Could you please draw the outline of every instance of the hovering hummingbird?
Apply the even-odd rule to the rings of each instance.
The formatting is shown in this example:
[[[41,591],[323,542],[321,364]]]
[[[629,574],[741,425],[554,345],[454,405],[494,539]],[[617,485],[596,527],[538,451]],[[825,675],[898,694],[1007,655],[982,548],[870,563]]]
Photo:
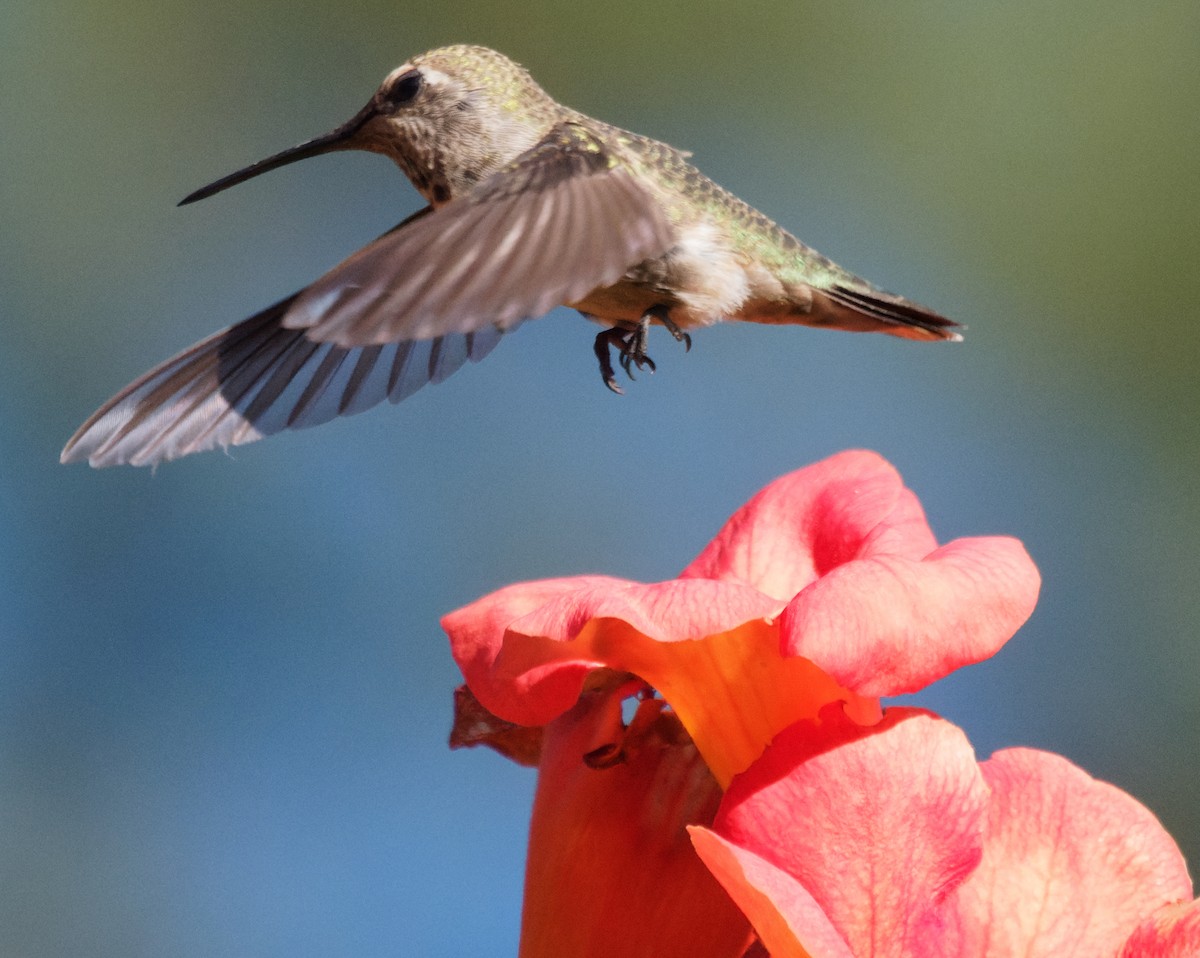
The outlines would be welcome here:
[[[626,374],[655,367],[646,350],[649,328],[657,324],[690,349],[690,331],[724,319],[881,332],[917,340],[958,340],[957,324],[907,299],[884,292],[820,255],[689,165],[686,152],[599,121],[557,103],[518,64],[487,48],[457,44],[417,56],[389,73],[365,107],[339,128],[233,173],[185,197],[184,206],[283,165],[328,152],[357,149],[383,154],[395,162],[429,204],[294,295],[198,343],[139,378],[103,405],[65,445],[62,462],[86,459],[93,466],[152,464],[218,446],[226,447],[362,411],[386,399],[397,402],[429,382],[439,382],[469,360],[480,361],[516,325],[564,303],[603,326],[593,343],[604,384],[619,394],[612,355]]]

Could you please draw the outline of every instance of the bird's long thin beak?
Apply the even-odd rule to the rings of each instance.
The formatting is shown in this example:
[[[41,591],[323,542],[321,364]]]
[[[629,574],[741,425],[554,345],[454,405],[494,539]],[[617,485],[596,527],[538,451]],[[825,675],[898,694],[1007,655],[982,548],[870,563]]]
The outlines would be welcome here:
[[[334,151],[355,148],[353,142],[356,135],[361,129],[376,113],[374,103],[369,103],[351,120],[328,133],[282,151],[217,180],[189,194],[178,205],[183,206],[209,197],[228,188],[264,173],[303,159]]]

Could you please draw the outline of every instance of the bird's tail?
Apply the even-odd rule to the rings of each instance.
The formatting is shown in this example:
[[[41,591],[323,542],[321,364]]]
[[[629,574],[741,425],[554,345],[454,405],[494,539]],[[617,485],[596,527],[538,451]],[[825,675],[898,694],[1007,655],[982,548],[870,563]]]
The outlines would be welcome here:
[[[961,341],[963,335],[955,330],[964,328],[959,324],[917,303],[864,284],[862,287],[836,284],[827,288],[813,288],[813,301],[810,321],[812,325],[828,326],[851,331],[881,332],[908,339]]]
[[[780,298],[754,300],[744,307],[737,319],[766,324],[796,324],[854,332],[877,332],[919,341],[960,341],[962,325],[910,300],[884,291],[846,273],[849,280],[818,285],[812,282],[796,282],[785,285],[785,295]]]

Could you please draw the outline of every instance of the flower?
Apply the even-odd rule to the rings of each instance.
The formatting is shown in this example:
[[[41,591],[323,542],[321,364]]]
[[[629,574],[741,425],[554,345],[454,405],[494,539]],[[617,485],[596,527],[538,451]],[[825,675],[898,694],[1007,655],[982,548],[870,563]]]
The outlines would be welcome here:
[[[906,713],[884,715],[879,697],[913,691],[957,668],[992,655],[1031,614],[1041,580],[1020,542],[1006,537],[960,539],[938,548],[918,502],[891,466],[871,452],[846,452],[777,480],[744,505],[678,578],[650,585],[591,575],[508,586],[442,619],[471,694],[456,724],[460,741],[489,741],[489,720],[507,753],[528,752],[528,736],[513,746],[513,725],[541,729],[538,792],[532,825],[521,958],[555,955],[741,956],[750,939],[746,918],[723,899],[687,847],[687,826],[714,826],[692,834],[696,843],[726,841],[716,812],[723,788],[762,767],[770,743],[804,729],[833,734],[832,714],[849,729],[889,729]],[[950,842],[955,875],[968,873],[976,861]],[[633,693],[640,703],[628,727],[620,719],[620,704]]]

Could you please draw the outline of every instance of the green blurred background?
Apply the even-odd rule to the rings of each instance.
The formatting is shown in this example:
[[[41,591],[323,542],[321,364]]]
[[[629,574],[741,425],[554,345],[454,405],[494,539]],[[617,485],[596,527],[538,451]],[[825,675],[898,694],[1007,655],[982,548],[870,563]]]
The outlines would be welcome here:
[[[531,775],[487,754],[445,750],[455,675],[438,615],[508,581],[589,571],[655,581],[678,572],[740,502],[773,477],[846,447],[868,446],[892,459],[921,498],[940,537],[1007,532],[1023,539],[1044,573],[1043,598],[1030,624],[992,661],[957,674],[918,699],[965,726],[981,755],[1017,743],[1053,749],[1138,796],[1163,819],[1193,863],[1200,860],[1200,715],[1197,288],[1200,211],[1200,4],[1180,2],[607,2],[282,3],[265,0],[53,1],[20,5],[0,1],[0,315],[0,954],[14,958],[508,954],[515,950]],[[727,326],[700,333],[690,355],[659,341],[659,370],[615,398],[600,386],[590,348],[594,328],[563,310],[510,336],[489,359],[395,408],[148,471],[58,467],[60,445],[101,400],[166,355],[300,287],[419,204],[405,180],[381,157],[345,154],[314,159],[182,211],[173,204],[194,187],[349,118],[388,70],[417,51],[457,40],[491,44],[526,64],[549,91],[582,110],[694,151],[702,169],[840,263],[970,325],[964,345],[935,346],[809,330]]]

